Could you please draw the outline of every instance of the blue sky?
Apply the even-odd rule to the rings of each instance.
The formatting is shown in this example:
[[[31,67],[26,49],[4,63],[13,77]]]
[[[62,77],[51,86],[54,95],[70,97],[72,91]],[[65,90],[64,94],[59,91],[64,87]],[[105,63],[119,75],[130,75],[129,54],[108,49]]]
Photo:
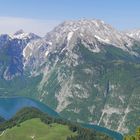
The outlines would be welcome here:
[[[92,19],[96,18],[101,19],[119,29],[127,29],[140,28],[140,0],[0,0],[0,33],[12,33],[17,30],[21,28],[26,29],[24,30],[29,32],[29,31],[37,33],[41,35],[45,35],[47,31],[49,31],[55,26],[59,23],[65,20],[87,18]]]

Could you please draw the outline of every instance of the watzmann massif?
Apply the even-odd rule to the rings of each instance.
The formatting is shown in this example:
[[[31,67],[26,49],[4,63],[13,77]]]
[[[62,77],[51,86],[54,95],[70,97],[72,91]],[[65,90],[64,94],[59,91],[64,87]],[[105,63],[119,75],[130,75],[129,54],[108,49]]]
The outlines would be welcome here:
[[[52,108],[59,112],[61,116],[73,121],[82,122],[93,124],[97,124],[122,133],[126,134],[130,132],[134,132],[135,128],[140,125],[140,48],[140,30],[125,32],[118,31],[109,25],[100,20],[91,20],[83,19],[81,20],[64,22],[55,28],[44,37],[40,37],[32,33],[25,33],[21,30],[12,35],[0,35],[0,96],[27,96],[38,100],[48,105]]]

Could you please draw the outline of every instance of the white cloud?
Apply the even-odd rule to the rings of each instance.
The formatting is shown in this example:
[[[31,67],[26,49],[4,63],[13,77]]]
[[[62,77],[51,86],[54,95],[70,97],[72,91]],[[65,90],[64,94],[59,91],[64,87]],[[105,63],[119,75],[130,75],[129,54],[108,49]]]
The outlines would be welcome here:
[[[47,32],[51,30],[60,23],[60,21],[54,20],[48,20],[32,19],[25,18],[9,17],[0,17],[0,34],[9,33],[7,34],[12,34],[16,32],[17,30],[22,29],[26,32],[33,32],[39,35],[44,36]]]

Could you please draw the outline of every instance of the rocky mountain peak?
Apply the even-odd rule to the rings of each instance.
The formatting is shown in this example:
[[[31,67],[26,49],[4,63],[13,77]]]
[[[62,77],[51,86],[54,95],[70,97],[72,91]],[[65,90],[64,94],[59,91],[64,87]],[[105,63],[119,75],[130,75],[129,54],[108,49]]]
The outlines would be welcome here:
[[[15,35],[19,35],[24,33],[23,29],[21,29],[17,31],[13,34]]]
[[[21,29],[17,31],[17,32],[10,36],[12,39],[20,39],[25,40],[29,39],[30,40],[38,39],[41,38],[37,35],[33,33],[29,33],[25,32]]]
[[[139,41],[140,39],[140,29],[136,29],[134,30],[126,31],[125,33],[132,38],[134,38],[134,39]]]
[[[96,44],[96,42],[100,42],[105,44],[109,44],[127,51],[127,47],[131,47],[132,43],[132,39],[124,33],[120,31],[117,30],[108,24],[107,25],[104,21],[96,19],[90,19],[92,20],[86,19],[82,19],[80,20],[74,20],[66,21],[59,25],[46,35],[46,39],[54,44],[60,44],[60,42],[64,42],[66,40],[70,43],[72,38],[74,38],[76,41],[76,38],[81,38],[79,39],[83,40],[89,44]]]

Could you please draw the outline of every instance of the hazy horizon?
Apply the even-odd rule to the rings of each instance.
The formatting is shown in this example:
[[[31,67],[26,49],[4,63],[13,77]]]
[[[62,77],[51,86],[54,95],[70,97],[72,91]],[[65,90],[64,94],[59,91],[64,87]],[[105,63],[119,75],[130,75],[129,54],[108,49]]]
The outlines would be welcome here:
[[[18,30],[21,29],[25,30],[25,32],[33,32],[39,35],[44,36],[47,32],[51,30],[60,23],[66,20],[74,20],[83,18],[90,19],[100,19],[120,30],[126,30],[140,28],[140,20],[138,17],[140,16],[139,9],[140,1],[123,0],[116,0],[118,1],[110,0],[106,1],[100,0],[88,1],[90,0],[35,0],[37,1],[31,0],[23,0],[25,1],[13,0],[11,4],[10,0],[3,0],[5,1],[1,1],[0,10],[0,34],[6,33],[11,34],[12,34]]]

